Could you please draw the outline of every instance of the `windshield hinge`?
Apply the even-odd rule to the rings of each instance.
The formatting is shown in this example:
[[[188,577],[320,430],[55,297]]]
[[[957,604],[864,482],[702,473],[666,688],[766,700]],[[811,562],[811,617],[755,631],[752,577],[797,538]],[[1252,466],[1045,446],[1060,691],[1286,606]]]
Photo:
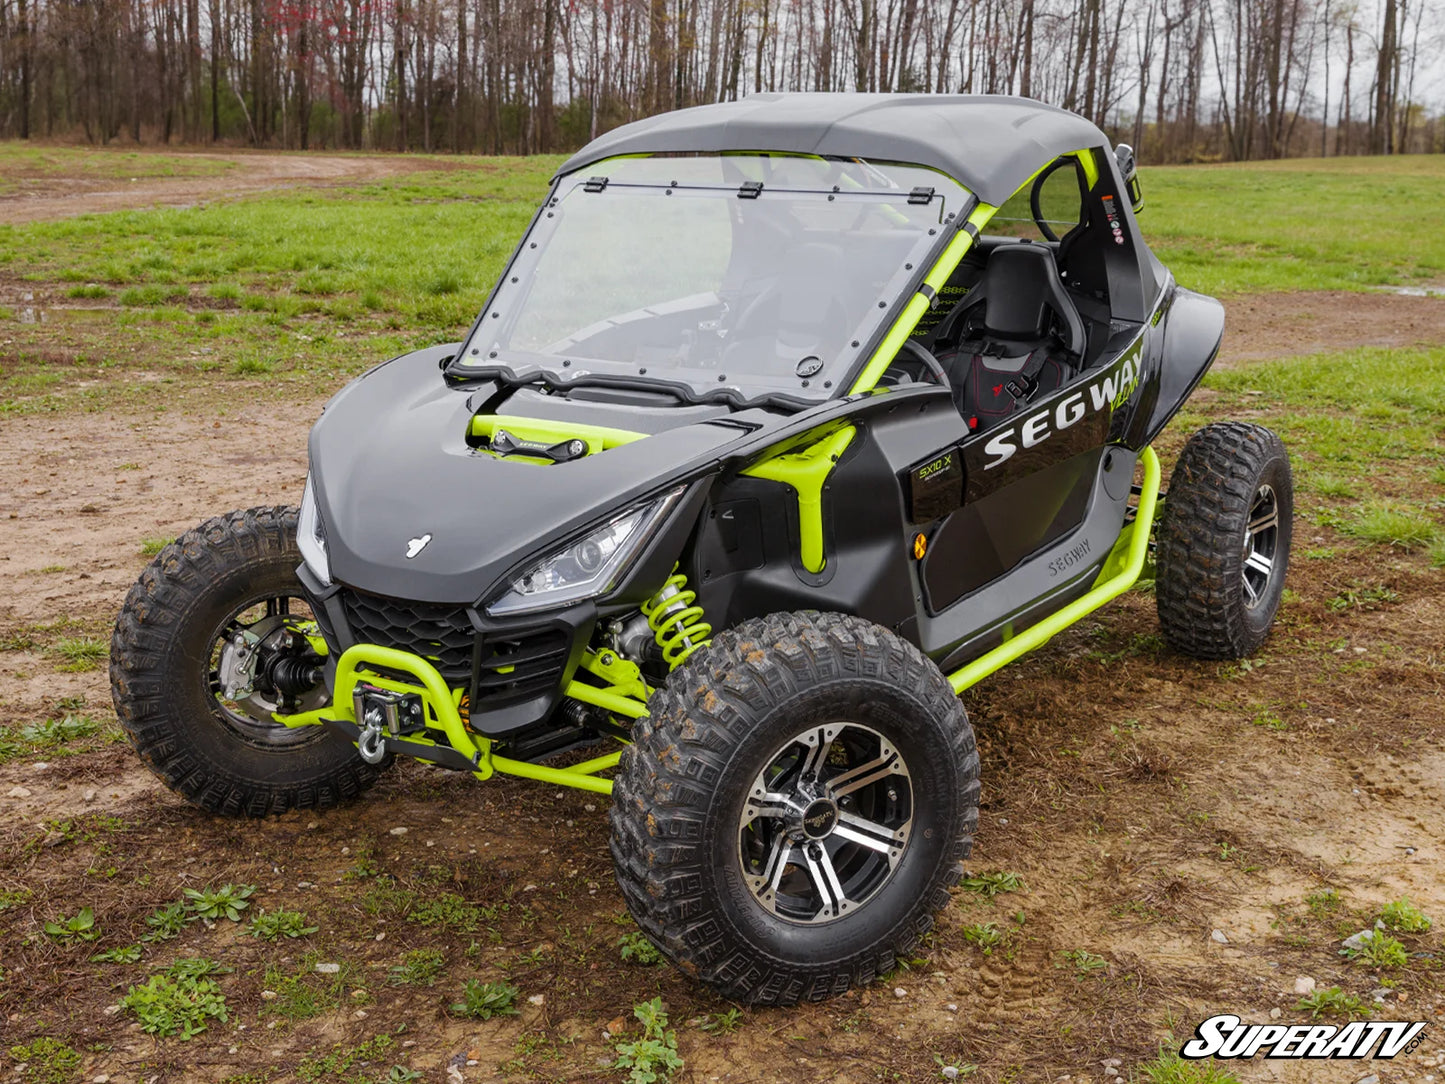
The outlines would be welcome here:
[[[602,192],[607,186],[609,182],[609,178],[605,176],[590,177],[584,185],[584,192],[595,193]]]
[[[748,181],[741,185],[737,194],[738,198],[743,199],[756,199],[761,193],[764,186],[762,181]]]
[[[926,205],[930,203],[935,194],[935,188],[931,186],[919,186],[913,188],[909,194],[908,201],[909,205]]]

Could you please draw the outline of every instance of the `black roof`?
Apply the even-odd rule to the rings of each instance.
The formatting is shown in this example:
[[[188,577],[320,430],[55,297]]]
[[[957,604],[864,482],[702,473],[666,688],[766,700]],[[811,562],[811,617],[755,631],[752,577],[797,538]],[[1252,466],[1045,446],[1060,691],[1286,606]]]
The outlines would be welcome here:
[[[670,152],[772,151],[902,162],[932,167],[956,179],[989,204],[1000,205],[1044,165],[1065,152],[1109,145],[1102,131],[1082,116],[1029,99],[1008,96],[832,93],[755,94],[738,101],[678,110],[621,126],[592,141],[563,164],[559,176],[615,155]]]

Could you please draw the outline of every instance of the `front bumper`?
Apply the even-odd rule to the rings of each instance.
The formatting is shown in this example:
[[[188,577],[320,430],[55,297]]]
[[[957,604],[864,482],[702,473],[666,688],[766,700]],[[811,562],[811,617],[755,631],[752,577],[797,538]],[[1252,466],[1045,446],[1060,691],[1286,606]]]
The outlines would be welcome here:
[[[565,768],[555,768],[493,755],[491,739],[471,731],[460,710],[462,690],[449,688],[438,669],[416,654],[371,644],[357,644],[345,650],[336,662],[332,704],[306,713],[274,718],[287,727],[325,725],[339,731],[364,749],[407,755],[450,768],[466,770],[480,780],[501,773],[610,795],[613,782],[596,774],[616,766],[622,754],[613,753]],[[420,700],[423,727],[402,733],[387,733],[357,717],[358,705],[365,711],[368,695],[389,693]],[[596,689],[597,695],[616,696],[606,690]]]
[[[586,602],[540,618],[496,622],[475,606],[416,603],[368,593],[340,584],[325,585],[304,564],[297,572],[333,658],[340,658],[357,645],[389,649],[423,661],[452,697],[466,696],[469,730],[490,738],[512,735],[547,721],[556,709],[583,658],[596,622],[596,608]],[[342,702],[339,673],[332,675],[336,703]]]

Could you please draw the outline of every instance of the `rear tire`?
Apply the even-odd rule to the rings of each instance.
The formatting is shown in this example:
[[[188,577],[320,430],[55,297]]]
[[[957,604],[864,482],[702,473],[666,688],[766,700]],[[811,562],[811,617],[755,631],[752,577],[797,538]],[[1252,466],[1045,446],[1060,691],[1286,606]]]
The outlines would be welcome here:
[[[288,729],[269,720],[261,709],[246,714],[214,692],[214,653],[218,637],[251,607],[287,613],[289,602],[303,595],[295,572],[302,560],[295,541],[297,510],[290,507],[263,507],[212,518],[165,547],[129,591],[112,636],[110,676],[115,709],[128,738],[148,767],[172,790],[200,808],[225,815],[257,817],[296,808],[326,808],[357,795],[377,781],[381,767],[364,763],[351,743],[322,726]]]
[[[1178,650],[1201,659],[1233,659],[1248,656],[1262,645],[1272,626],[1282,597],[1290,550],[1293,502],[1291,467],[1287,451],[1277,435],[1261,425],[1231,422],[1208,425],[1190,437],[1174,469],[1161,517],[1157,550],[1156,606],[1165,641]]]
[[[638,926],[681,968],[736,1001],[780,1005],[838,995],[885,972],[931,927],[970,851],[978,816],[979,766],[974,737],[961,704],[936,666],[917,649],[885,629],[852,617],[804,612],[753,619],[722,633],[675,672],[653,697],[620,764],[611,814],[611,847],[623,896]]]

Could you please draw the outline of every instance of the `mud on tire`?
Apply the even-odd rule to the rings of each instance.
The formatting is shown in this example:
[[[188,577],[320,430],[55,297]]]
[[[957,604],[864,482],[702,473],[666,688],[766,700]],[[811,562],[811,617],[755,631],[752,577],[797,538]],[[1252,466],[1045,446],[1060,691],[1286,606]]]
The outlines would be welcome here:
[[[291,507],[260,507],[212,518],[165,547],[129,591],[112,636],[110,673],[113,702],[122,727],[144,762],[169,788],[203,810],[234,816],[261,816],[297,808],[325,808],[361,793],[377,780],[381,766],[367,765],[346,740],[322,727],[293,730],[265,724],[238,726],[210,689],[210,653],[227,618],[251,601],[302,594],[295,572],[302,560],[295,541],[297,510]]]
[[[931,927],[970,851],[978,816],[979,766],[974,737],[961,704],[936,666],[917,649],[885,629],[853,617],[803,612],[753,619],[723,633],[676,671],[652,698],[621,761],[611,813],[611,846],[618,880],[630,911],[645,933],[680,967],[737,1001],[780,1005],[835,996],[886,971]],[[768,814],[782,808],[771,791],[787,792],[810,825]]]
[[[1293,504],[1291,464],[1279,436],[1263,426],[1233,422],[1207,425],[1189,438],[1171,477],[1158,532],[1156,606],[1165,641],[1178,650],[1201,659],[1229,659],[1246,657],[1261,647],[1273,623],[1283,591],[1290,548]]]

